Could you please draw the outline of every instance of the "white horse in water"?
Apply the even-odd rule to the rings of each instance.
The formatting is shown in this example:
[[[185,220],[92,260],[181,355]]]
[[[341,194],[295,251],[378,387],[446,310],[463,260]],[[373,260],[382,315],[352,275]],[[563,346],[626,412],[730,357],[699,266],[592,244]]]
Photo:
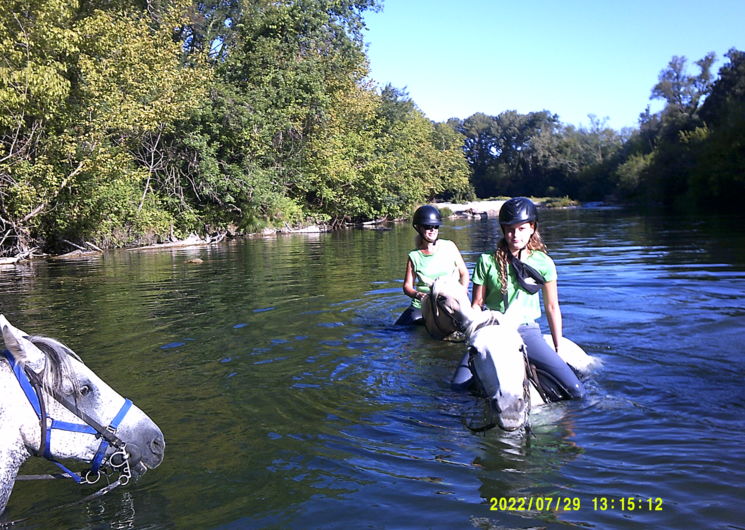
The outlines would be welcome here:
[[[30,337],[10,324],[4,316],[0,314],[0,326],[6,350],[0,353],[0,479],[0,515],[4,511],[22,464],[31,456],[43,456],[55,463],[64,471],[61,475],[82,484],[94,484],[102,474],[118,473],[117,486],[158,466],[163,460],[165,445],[163,434],[154,422],[130,401],[119,395],[83,364],[79,357],[67,347],[53,339],[37,336]],[[78,475],[57,461],[69,459],[90,463],[90,470]]]
[[[426,327],[433,337],[442,339],[457,331],[463,332],[469,348],[461,361],[453,379],[453,387],[457,389],[474,388],[488,400],[498,426],[507,431],[519,429],[526,424],[530,408],[547,403],[549,399],[541,387],[535,368],[528,361],[522,337],[518,331],[519,323],[512,318],[508,309],[506,314],[497,311],[473,309],[464,286],[448,277],[441,277],[431,285],[431,293],[422,303]],[[585,353],[577,344],[562,336],[558,353],[561,358],[575,373],[586,375],[601,364],[600,360]],[[553,346],[551,335],[543,335],[549,345]]]

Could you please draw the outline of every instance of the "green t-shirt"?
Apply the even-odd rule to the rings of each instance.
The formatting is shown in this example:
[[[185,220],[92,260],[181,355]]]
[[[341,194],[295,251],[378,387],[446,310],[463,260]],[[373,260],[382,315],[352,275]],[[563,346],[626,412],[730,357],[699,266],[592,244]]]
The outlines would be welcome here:
[[[485,304],[490,309],[504,312],[506,308],[501,290],[501,280],[500,269],[495,254],[482,254],[479,258],[474,271],[472,280],[475,285],[484,285],[486,289]],[[523,318],[523,324],[532,322],[541,317],[540,302],[538,292],[532,295],[520,287],[514,272],[508,264],[507,298],[509,306]],[[554,262],[547,254],[541,251],[532,251],[525,257],[527,252],[523,252],[522,261],[539,271],[547,282],[557,280],[557,274]]]
[[[409,252],[408,257],[412,261],[415,277],[414,286],[417,291],[429,294],[430,290],[429,286],[436,278],[452,274],[455,275],[458,268],[458,258],[461,254],[454,242],[448,240],[438,239],[435,252],[431,254],[425,254],[420,250],[416,249]],[[419,308],[422,304],[418,299],[412,299],[412,306]]]

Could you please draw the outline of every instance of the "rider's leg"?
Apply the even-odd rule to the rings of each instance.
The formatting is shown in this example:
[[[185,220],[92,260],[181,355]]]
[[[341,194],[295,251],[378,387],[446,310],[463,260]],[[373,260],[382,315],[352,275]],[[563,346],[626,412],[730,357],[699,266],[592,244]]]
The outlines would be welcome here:
[[[465,391],[470,389],[473,383],[473,375],[469,366],[469,353],[467,350],[461,359],[451,380],[451,388],[455,391]]]
[[[394,325],[419,325],[424,323],[422,312],[420,308],[414,308],[413,306],[409,306],[398,318]]]
[[[526,346],[528,357],[531,363],[535,365],[540,381],[550,400],[555,401],[584,397],[585,393],[584,385],[577,377],[573,370],[563,361],[552,347],[548,345],[544,339],[538,324],[521,325],[519,331]]]

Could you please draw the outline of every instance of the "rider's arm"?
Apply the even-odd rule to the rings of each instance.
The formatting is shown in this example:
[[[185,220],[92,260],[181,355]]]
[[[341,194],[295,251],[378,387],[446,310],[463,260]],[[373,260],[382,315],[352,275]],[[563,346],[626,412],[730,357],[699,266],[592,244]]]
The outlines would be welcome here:
[[[545,283],[542,288],[544,305],[545,310],[555,349],[558,353],[559,347],[559,343],[562,336],[562,317],[559,304],[557,281],[553,280]]]
[[[421,300],[424,295],[415,289],[414,284],[414,278],[415,276],[413,263],[409,258],[407,262],[404,281],[403,287],[403,291],[405,295],[411,298],[416,298]]]
[[[459,277],[459,281],[464,287],[468,288],[469,279],[469,275],[468,270],[460,252],[455,244],[453,245],[455,252],[455,262]]]
[[[476,309],[481,310],[484,303],[485,294],[486,290],[484,285],[474,284],[472,292],[472,308]]]

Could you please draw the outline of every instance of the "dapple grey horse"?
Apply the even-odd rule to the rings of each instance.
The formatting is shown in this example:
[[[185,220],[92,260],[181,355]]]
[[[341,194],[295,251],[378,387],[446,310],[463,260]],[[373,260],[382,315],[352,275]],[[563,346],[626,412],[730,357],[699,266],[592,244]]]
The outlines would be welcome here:
[[[4,511],[21,466],[30,456],[43,456],[60,466],[63,475],[83,484],[93,484],[105,473],[119,474],[118,483],[124,483],[159,465],[163,461],[165,445],[163,434],[156,424],[128,399],[118,394],[87,367],[73,351],[54,339],[27,335],[10,324],[4,315],[0,315],[0,326],[5,347],[0,358],[0,492],[0,514]],[[65,467],[59,460],[74,460],[89,463],[91,470],[78,474]]]
[[[426,327],[433,337],[440,339],[459,329],[464,333],[468,348],[455,373],[452,384],[455,389],[464,389],[476,383],[478,392],[488,398],[497,423],[504,430],[515,430],[525,425],[531,407],[546,403],[547,399],[527,358],[523,341],[518,329],[520,323],[515,321],[508,310],[505,315],[497,311],[473,309],[464,286],[448,277],[436,279],[431,288],[431,292],[423,302]],[[558,353],[562,360],[577,373],[586,375],[601,364],[600,360],[585,353],[577,344],[562,336]],[[544,340],[552,345],[551,335],[544,335]]]

